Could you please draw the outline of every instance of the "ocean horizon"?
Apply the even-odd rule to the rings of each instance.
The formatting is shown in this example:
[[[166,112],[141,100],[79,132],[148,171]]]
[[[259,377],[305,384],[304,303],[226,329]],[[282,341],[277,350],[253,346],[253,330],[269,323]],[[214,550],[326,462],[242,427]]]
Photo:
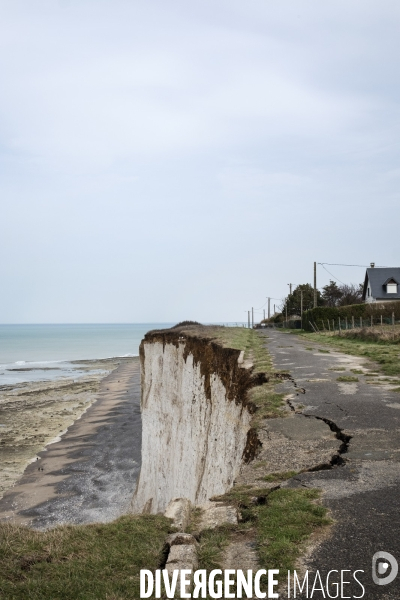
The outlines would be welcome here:
[[[171,327],[175,323],[132,323],[104,324],[89,323],[85,324],[0,324],[0,385],[10,385],[79,375],[78,365],[74,365],[72,361],[87,360],[94,360],[118,357],[131,357],[138,356],[140,343],[145,334],[152,329]]]

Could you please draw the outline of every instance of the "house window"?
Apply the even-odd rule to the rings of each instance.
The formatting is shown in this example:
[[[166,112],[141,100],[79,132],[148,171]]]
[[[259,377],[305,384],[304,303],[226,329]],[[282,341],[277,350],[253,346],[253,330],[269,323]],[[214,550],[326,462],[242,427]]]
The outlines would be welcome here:
[[[387,293],[390,294],[397,294],[397,283],[388,283],[387,286]]]

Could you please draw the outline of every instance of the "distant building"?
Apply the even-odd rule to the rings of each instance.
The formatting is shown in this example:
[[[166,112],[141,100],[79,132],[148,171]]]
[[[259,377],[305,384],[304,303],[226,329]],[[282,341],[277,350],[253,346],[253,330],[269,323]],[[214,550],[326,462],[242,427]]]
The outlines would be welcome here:
[[[367,303],[396,301],[400,300],[400,268],[375,268],[374,263],[371,263],[371,268],[367,268],[365,277],[362,300]]]

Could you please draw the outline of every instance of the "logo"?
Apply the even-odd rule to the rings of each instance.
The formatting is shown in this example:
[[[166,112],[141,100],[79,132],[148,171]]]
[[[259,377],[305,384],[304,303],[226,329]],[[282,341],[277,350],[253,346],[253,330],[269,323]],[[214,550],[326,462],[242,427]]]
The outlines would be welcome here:
[[[381,551],[374,554],[372,561],[372,575],[374,583],[378,585],[385,585],[389,584],[394,581],[398,573],[398,562],[391,554],[386,552]]]

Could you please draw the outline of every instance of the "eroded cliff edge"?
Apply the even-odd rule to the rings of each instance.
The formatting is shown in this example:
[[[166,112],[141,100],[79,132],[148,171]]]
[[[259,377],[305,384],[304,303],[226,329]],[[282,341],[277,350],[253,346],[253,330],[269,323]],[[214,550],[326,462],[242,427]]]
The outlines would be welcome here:
[[[247,395],[248,389],[263,381],[263,376],[252,374],[252,368],[243,364],[243,354],[238,350],[227,348],[215,340],[213,329],[205,327],[182,327],[149,332],[140,345],[142,393],[141,407],[142,415],[142,468],[132,506],[134,512],[162,513],[173,498],[182,497],[189,499],[194,505],[202,505],[212,496],[224,494],[233,484],[243,462],[253,459],[259,440],[250,425],[251,417],[254,408]]]

